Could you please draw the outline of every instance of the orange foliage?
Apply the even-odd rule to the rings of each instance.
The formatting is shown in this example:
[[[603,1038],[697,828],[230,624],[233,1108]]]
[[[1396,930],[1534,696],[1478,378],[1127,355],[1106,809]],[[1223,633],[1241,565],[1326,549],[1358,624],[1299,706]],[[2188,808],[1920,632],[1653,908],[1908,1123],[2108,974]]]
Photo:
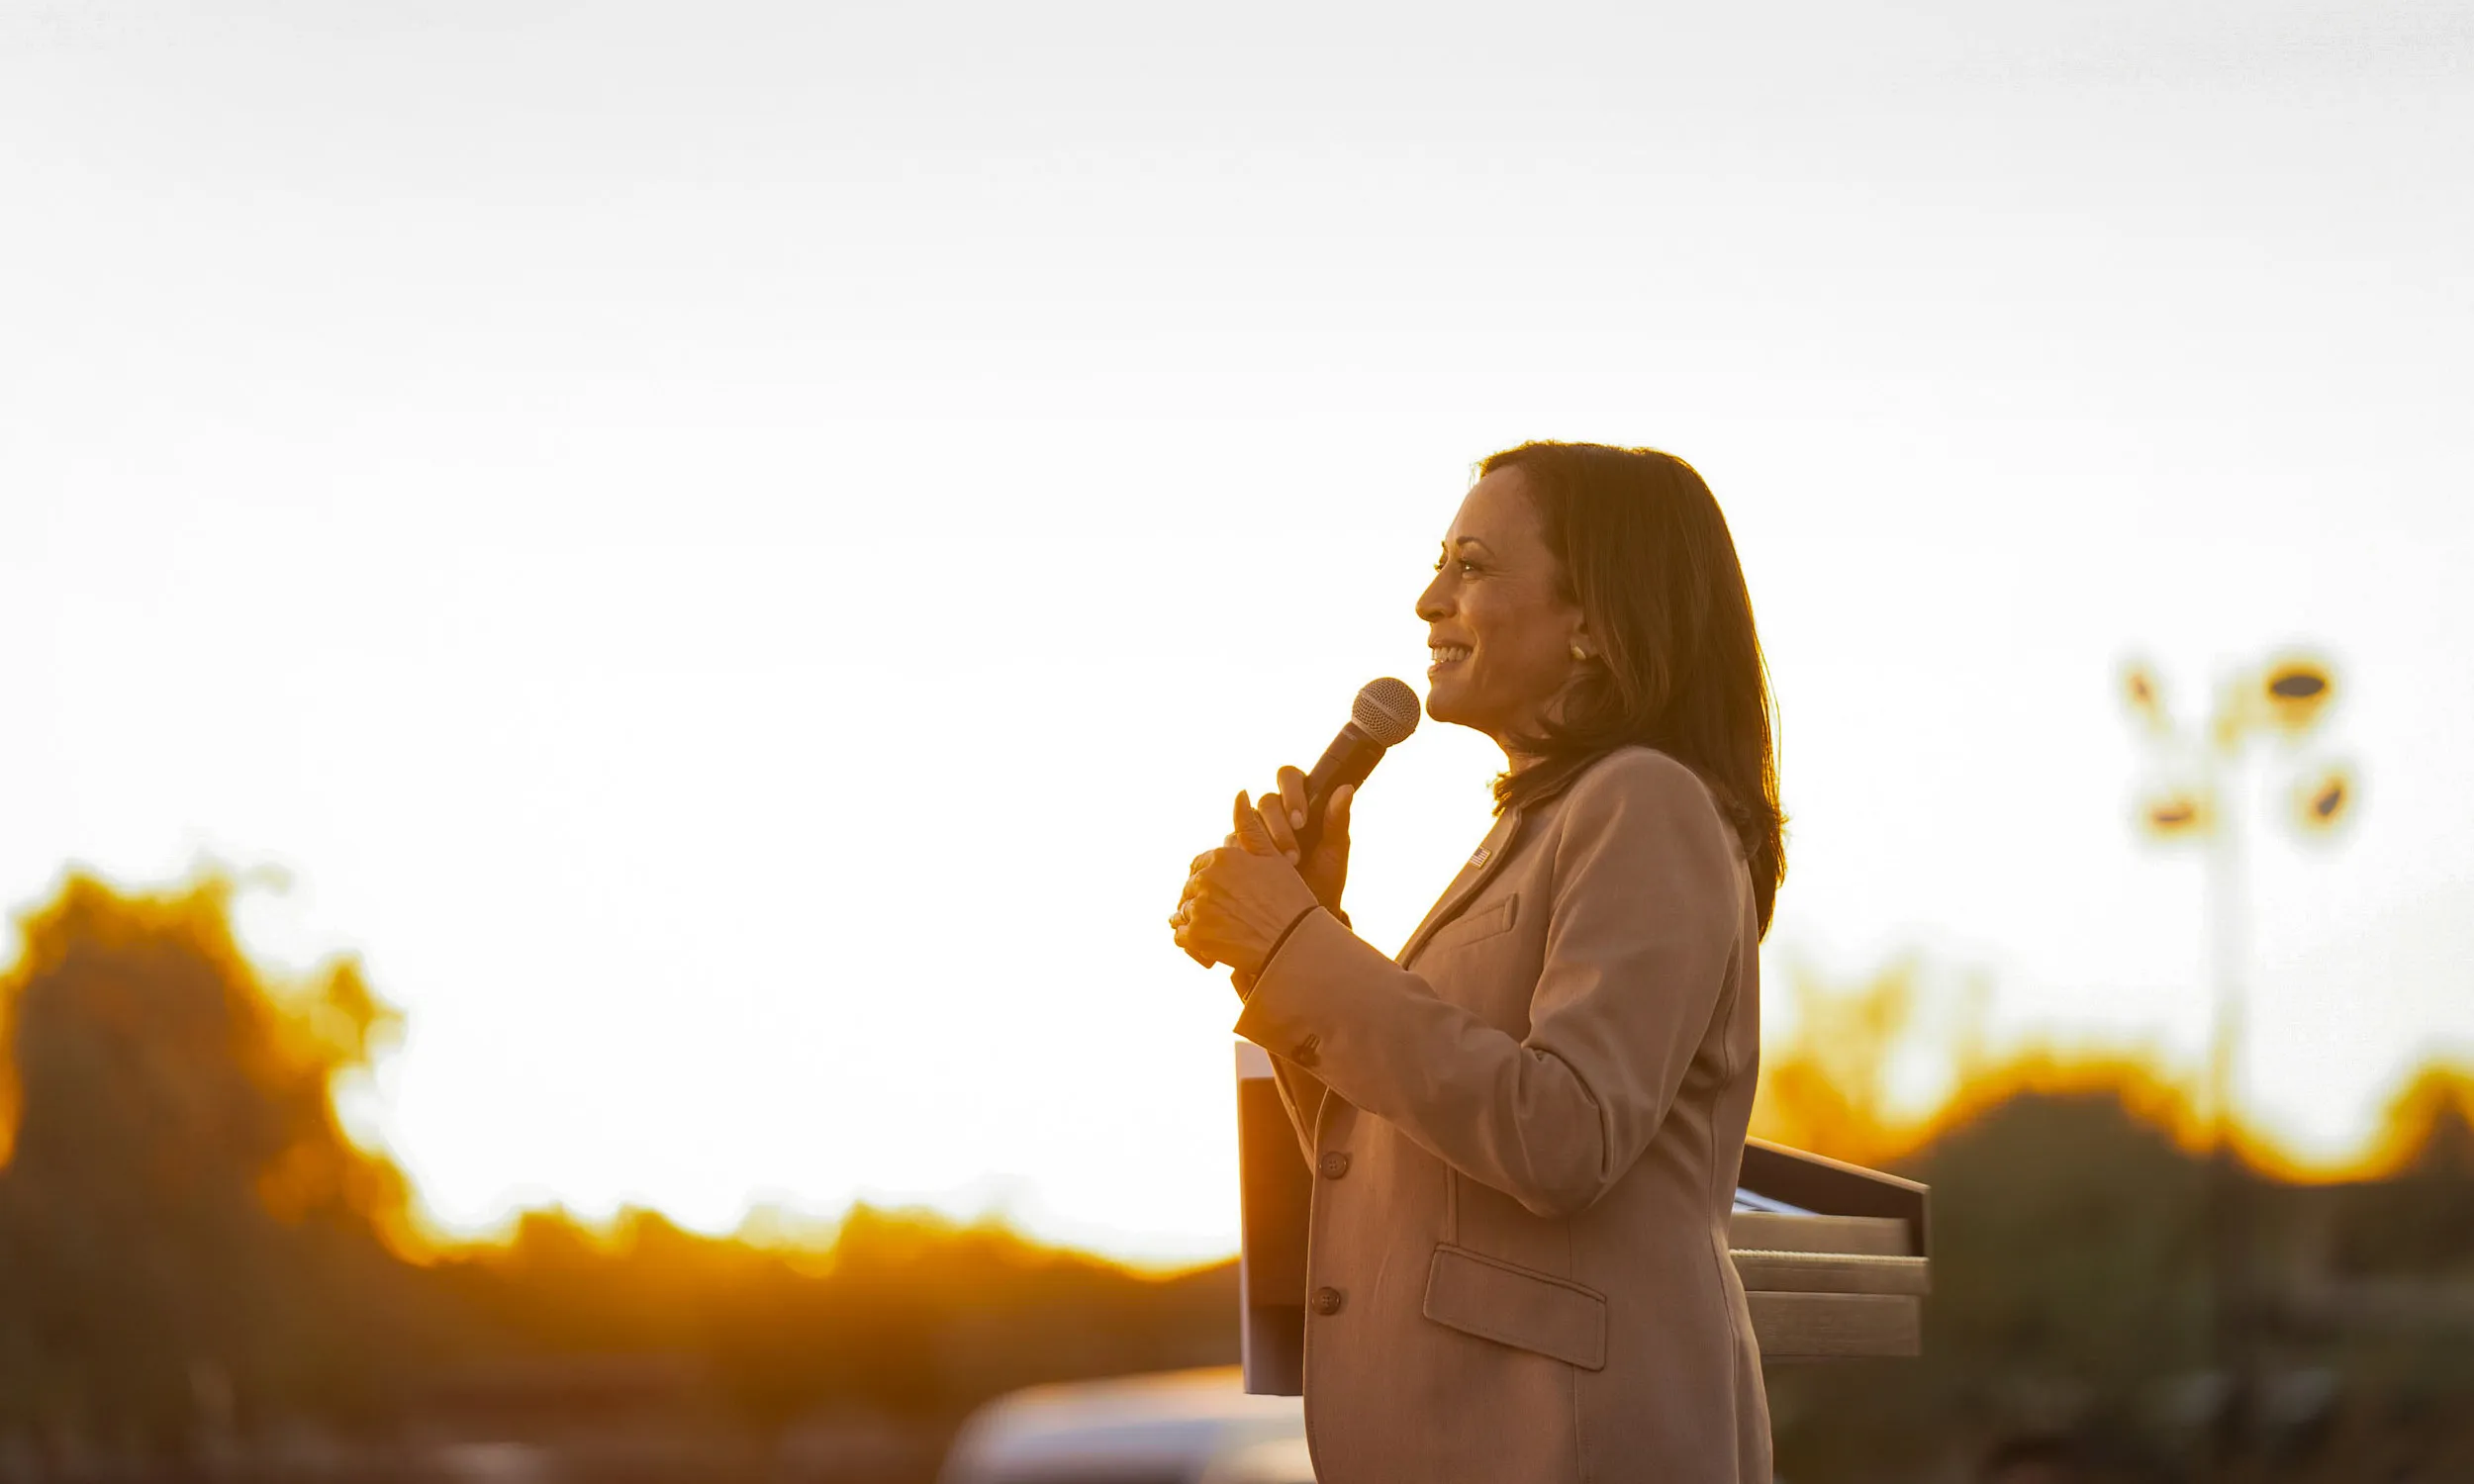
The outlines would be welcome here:
[[[2175,1067],[2151,1047],[2028,1045],[1995,1053],[1986,1049],[1974,1003],[1946,1028],[1927,1028],[1917,1016],[1916,965],[1903,961],[1853,991],[1832,992],[1803,974],[1788,980],[1799,1014],[1793,1036],[1764,1050],[1752,1132],[1759,1137],[1874,1167],[1891,1167],[2018,1098],[2102,1095],[2195,1156],[2211,1149],[2214,1136],[2196,1070]],[[2251,1168],[2289,1184],[2317,1184],[2389,1178],[2415,1163],[2444,1129],[2474,1125],[2474,1070],[2436,1062],[2419,1068],[2387,1110],[2380,1134],[2354,1159],[2331,1162],[2305,1159],[2236,1117],[2225,1132],[2234,1150]],[[1901,1110],[1889,1093],[1887,1067],[1920,1051],[1941,1060],[1954,1074],[1951,1091],[1929,1109]]]
[[[66,1168],[109,1153],[158,1172],[165,1190],[230,1174],[245,1180],[268,1215],[292,1225],[322,1214],[378,1231],[399,1248],[411,1245],[407,1186],[393,1163],[353,1143],[335,1120],[332,1083],[362,1067],[400,1030],[400,1015],[373,993],[355,959],[339,956],[299,979],[282,978],[249,960],[232,933],[234,880],[211,868],[187,883],[152,892],[125,892],[82,871],[66,875],[53,900],[21,918],[24,950],[0,977],[0,1169],[29,1157]]]

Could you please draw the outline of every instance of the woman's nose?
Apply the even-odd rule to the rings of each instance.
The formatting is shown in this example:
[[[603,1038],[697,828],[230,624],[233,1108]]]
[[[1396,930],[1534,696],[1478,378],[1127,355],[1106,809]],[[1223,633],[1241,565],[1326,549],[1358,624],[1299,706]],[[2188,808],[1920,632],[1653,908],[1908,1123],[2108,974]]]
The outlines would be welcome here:
[[[1432,623],[1450,615],[1451,606],[1444,597],[1445,577],[1439,573],[1420,595],[1416,603],[1415,610],[1420,619]]]

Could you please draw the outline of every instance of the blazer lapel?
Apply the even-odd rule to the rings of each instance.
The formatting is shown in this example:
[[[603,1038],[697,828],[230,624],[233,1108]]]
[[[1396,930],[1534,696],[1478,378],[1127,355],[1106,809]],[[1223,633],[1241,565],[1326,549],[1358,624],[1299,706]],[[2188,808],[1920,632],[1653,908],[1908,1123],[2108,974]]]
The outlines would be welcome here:
[[[1521,819],[1521,811],[1516,805],[1501,815],[1393,961],[1405,967],[1433,933],[1458,915],[1499,868],[1511,850]]]

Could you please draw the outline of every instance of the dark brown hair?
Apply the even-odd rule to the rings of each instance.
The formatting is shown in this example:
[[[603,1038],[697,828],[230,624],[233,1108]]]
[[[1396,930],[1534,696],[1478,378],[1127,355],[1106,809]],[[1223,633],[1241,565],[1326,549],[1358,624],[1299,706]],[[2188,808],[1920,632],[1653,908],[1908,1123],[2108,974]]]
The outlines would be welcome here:
[[[1548,546],[1558,559],[1564,596],[1577,603],[1597,649],[1539,737],[1517,739],[1534,762],[1494,780],[1495,809],[1551,798],[1596,758],[1627,743],[1654,747],[1692,769],[1705,783],[1745,846],[1764,936],[1784,867],[1773,729],[1774,703],[1742,570],[1726,521],[1705,482],[1687,462],[1660,450],[1577,443],[1532,442],[1488,456],[1479,474],[1515,468],[1540,516]]]

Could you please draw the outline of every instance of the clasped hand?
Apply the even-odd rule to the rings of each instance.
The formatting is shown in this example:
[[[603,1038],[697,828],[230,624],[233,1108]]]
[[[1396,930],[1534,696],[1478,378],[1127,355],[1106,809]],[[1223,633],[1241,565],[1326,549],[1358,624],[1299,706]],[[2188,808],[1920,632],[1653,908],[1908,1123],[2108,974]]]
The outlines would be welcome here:
[[[1279,936],[1300,913],[1318,904],[1337,912],[1346,878],[1352,785],[1335,789],[1324,810],[1324,825],[1310,857],[1301,858],[1295,834],[1306,818],[1305,776],[1292,766],[1280,769],[1278,790],[1255,802],[1241,789],[1233,800],[1233,829],[1220,846],[1193,857],[1177,911],[1169,919],[1177,944],[1200,963],[1226,965],[1244,981],[1259,974]]]

